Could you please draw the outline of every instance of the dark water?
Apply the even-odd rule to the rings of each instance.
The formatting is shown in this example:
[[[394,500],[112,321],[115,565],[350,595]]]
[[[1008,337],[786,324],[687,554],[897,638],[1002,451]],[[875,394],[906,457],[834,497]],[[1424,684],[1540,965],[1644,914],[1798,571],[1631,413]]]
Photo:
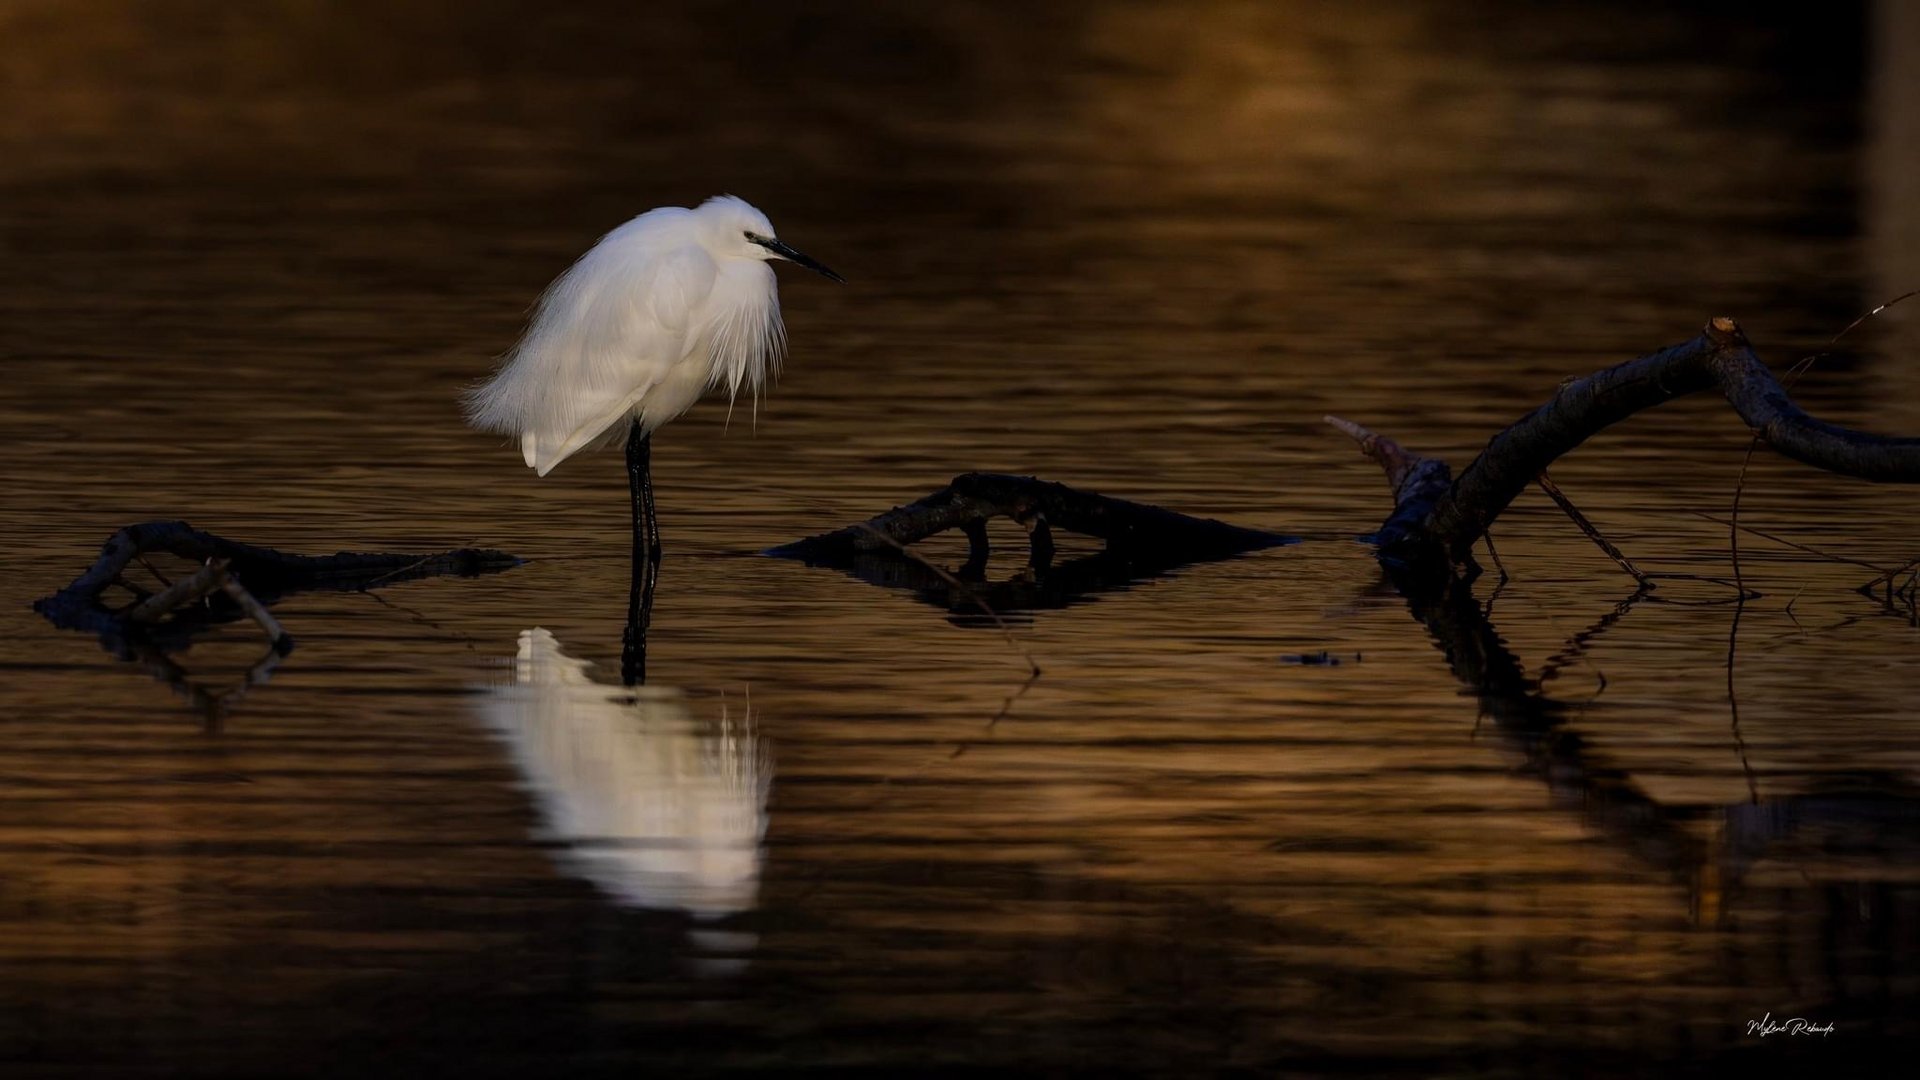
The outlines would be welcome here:
[[[1387,508],[1380,474],[1318,418],[1337,411],[1457,463],[1566,377],[1690,336],[1710,314],[1733,314],[1772,360],[1802,356],[1875,302],[1920,284],[1911,156],[1920,145],[1920,27],[1907,11],[1832,5],[1775,23],[1647,5],[1353,10],[1341,5],[247,4],[26,0],[0,5],[0,581],[0,1053],[7,1075],[620,1072],[854,1068],[900,1076],[963,1065],[1058,1072],[1634,1073],[1652,1066],[1845,1069],[1916,1035],[1920,746],[1913,623],[1851,590],[1875,572],[1750,536],[1729,703],[1730,590],[1677,578],[1646,600],[1538,494],[1527,495],[1495,532],[1511,581],[1477,639],[1430,633],[1354,542]],[[536,291],[600,232],[643,208],[735,191],[855,284],[783,278],[794,358],[759,420],[706,404],[655,440],[667,552],[643,695],[613,689],[627,586],[624,484],[614,456],[583,457],[537,482],[510,448],[462,429],[453,401],[511,342]],[[1008,612],[1014,638],[846,576],[753,554],[924,493],[967,468],[1023,472],[1313,539],[1032,614]],[[212,736],[169,688],[27,609],[82,568],[113,528],[162,516],[293,551],[502,547],[532,560],[509,574],[287,598],[275,611],[300,645]],[[1729,504],[1747,437],[1725,406],[1702,399],[1636,418],[1556,466],[1559,484],[1649,571],[1727,576]],[[1911,497],[1760,456],[1749,473],[1744,520],[1787,539],[1883,567],[1915,557]],[[1823,416],[1883,431],[1920,429],[1915,317],[1895,308],[1802,385]],[[257,631],[232,624],[177,658],[212,686],[234,681],[260,651]],[[1479,691],[1449,665],[1494,633],[1530,679]],[[1749,1035],[1766,1014],[1834,1024],[1831,1036]],[[1045,673],[991,726],[1032,657]]]

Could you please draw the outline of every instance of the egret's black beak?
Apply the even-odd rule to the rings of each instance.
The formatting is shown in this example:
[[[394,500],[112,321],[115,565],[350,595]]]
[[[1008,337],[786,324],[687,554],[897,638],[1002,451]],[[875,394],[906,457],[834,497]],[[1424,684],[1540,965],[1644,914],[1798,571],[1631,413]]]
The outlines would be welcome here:
[[[794,248],[775,238],[749,234],[749,240],[765,248],[776,255],[838,283],[845,283],[845,279],[828,267]]]

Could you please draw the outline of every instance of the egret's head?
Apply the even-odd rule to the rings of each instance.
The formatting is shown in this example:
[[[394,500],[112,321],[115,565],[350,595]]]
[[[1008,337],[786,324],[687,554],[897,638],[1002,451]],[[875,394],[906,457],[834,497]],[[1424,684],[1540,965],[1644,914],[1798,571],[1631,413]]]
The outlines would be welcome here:
[[[762,260],[783,259],[812,270],[836,282],[845,282],[842,277],[824,265],[777,239],[767,216],[741,198],[721,194],[702,203],[695,212],[706,226],[709,244],[715,253],[723,256]]]

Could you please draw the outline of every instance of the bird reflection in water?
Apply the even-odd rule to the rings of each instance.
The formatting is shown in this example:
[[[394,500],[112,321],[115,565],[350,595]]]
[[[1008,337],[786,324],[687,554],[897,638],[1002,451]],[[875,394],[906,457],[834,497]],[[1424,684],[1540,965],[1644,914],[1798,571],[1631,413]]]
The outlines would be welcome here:
[[[684,693],[669,688],[605,685],[590,678],[589,663],[567,656],[551,632],[538,628],[521,633],[510,684],[490,687],[478,706],[485,721],[509,748],[535,799],[544,838],[556,843],[562,868],[589,881],[617,905],[683,911],[708,924],[752,910],[757,900],[772,769],[770,757],[752,729],[750,713],[736,717],[723,705],[718,721],[697,720]],[[709,928],[698,933],[696,943],[709,953],[739,953],[752,945],[752,937]]]

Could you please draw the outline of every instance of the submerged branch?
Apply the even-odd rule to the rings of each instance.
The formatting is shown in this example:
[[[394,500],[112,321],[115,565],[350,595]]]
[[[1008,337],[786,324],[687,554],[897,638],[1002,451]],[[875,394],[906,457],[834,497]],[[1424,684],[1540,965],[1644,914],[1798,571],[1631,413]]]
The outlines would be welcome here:
[[[255,598],[313,589],[351,591],[402,581],[445,575],[469,576],[510,568],[521,561],[501,551],[465,548],[430,554],[342,552],[326,556],[292,554],[236,541],[195,529],[180,521],[155,521],[126,526],[108,538],[96,562],[59,592],[35,602],[34,609],[59,627],[105,633],[126,630],[131,623],[151,622],[175,607],[224,587],[219,575],[206,568],[146,600],[124,616],[99,604],[100,596],[136,558],[148,553],[165,552],[195,563],[220,562],[227,576],[245,582],[247,591]]]
[[[981,524],[992,517],[1009,517],[1028,529],[1033,563],[1044,566],[1053,551],[1052,528],[1106,540],[1109,549],[1144,556],[1176,556],[1180,562],[1214,558],[1293,543],[1293,537],[1191,516],[1140,503],[1108,497],[1029,477],[987,473],[966,473],[927,496],[864,521],[769,550],[768,555],[824,564],[842,563],[863,555],[895,550],[956,527],[968,532],[975,562],[985,563],[985,539]]]
[[[340,553],[330,556],[299,555],[232,541],[173,520],[130,525],[112,534],[94,563],[59,592],[35,602],[33,608],[57,627],[95,633],[108,651],[138,663],[185,696],[214,730],[250,688],[266,682],[280,658],[292,650],[294,641],[268,609],[269,602],[285,594],[306,590],[368,590],[393,582],[443,575],[469,576],[516,567],[521,560],[499,551],[466,548],[432,554]],[[232,688],[218,692],[193,682],[188,671],[167,654],[182,647],[207,623],[245,616],[259,626],[267,639],[267,651]],[[148,566],[165,587],[149,596],[121,576],[130,564],[160,551],[200,565],[193,573],[171,582]],[[117,585],[135,592],[135,601],[123,608],[112,608],[102,600],[107,588]]]

